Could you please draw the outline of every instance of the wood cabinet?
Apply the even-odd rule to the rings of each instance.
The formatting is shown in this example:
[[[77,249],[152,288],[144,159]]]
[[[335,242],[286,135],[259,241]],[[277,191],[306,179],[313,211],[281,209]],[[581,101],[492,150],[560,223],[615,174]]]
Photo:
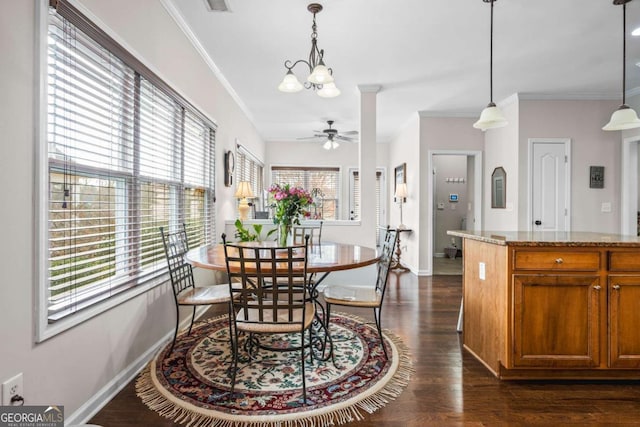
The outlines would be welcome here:
[[[640,378],[640,245],[605,244],[601,243],[512,244],[503,241],[497,244],[476,239],[464,239],[464,318],[463,335],[464,346],[497,376],[506,379],[563,378]],[[486,272],[484,279],[481,271]]]

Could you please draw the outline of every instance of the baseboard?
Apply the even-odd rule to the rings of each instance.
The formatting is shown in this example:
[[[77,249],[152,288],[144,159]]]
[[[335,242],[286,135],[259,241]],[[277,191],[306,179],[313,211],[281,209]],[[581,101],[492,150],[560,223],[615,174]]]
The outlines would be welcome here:
[[[446,256],[444,252],[442,253],[434,253],[433,257],[434,256],[436,258],[444,258]]]
[[[126,367],[75,411],[70,415],[65,417],[65,425],[83,424],[86,423],[108,403],[125,387],[129,384],[148,363],[157,352],[170,340],[172,340],[174,331],[171,330],[129,365]],[[197,307],[196,315],[196,319],[203,315],[209,307],[207,306]],[[189,315],[180,323],[180,329],[184,329],[189,324],[191,316]]]

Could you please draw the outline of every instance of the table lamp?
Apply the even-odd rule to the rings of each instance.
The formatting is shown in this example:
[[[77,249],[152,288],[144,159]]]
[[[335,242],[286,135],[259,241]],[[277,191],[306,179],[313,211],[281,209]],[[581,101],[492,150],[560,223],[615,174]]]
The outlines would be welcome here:
[[[251,198],[255,197],[252,191],[250,183],[247,181],[239,181],[237,187],[234,197],[241,199],[238,206],[239,218],[242,222],[248,219],[249,204],[248,203],[247,198]]]
[[[407,196],[407,187],[406,183],[401,183],[396,186],[395,196],[396,200],[399,204],[400,208],[400,225],[396,229],[403,230],[407,228],[403,223],[402,207],[404,200]]]

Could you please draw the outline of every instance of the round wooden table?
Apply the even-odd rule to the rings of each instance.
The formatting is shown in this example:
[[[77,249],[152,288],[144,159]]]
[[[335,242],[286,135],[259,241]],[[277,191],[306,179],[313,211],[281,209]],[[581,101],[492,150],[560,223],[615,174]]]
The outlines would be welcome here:
[[[319,244],[309,246],[307,272],[311,274],[320,273],[329,273],[333,271],[347,270],[366,266],[376,263],[380,257],[375,249],[356,245],[331,242],[323,242]],[[185,260],[196,267],[222,271],[226,271],[224,248],[222,244],[214,244],[190,250],[185,256]],[[246,246],[259,247],[274,247],[276,243],[272,241],[264,242],[246,242]]]

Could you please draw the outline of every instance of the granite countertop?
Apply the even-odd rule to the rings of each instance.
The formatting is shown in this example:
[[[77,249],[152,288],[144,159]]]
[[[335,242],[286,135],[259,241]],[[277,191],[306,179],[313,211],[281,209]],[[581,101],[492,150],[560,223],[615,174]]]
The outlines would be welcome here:
[[[590,232],[560,232],[520,231],[480,231],[448,230],[446,234],[454,236],[476,240],[499,245],[522,246],[604,246],[631,247],[640,247],[640,237],[636,236],[629,236],[614,234]]]

